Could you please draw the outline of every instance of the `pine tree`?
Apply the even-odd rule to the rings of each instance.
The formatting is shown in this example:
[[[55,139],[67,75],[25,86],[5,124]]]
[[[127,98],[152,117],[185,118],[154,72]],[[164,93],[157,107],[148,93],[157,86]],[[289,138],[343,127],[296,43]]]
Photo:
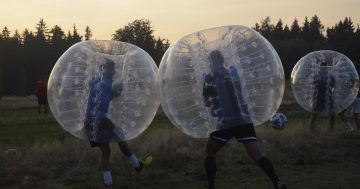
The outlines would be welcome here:
[[[7,27],[5,26],[2,31],[0,37],[2,40],[10,40],[10,35],[11,33]]]
[[[90,40],[90,39],[92,36],[93,35],[91,30],[89,26],[86,26],[85,33],[84,38],[85,36],[85,40]]]
[[[298,20],[297,21],[296,17],[292,23],[291,27],[290,31],[291,29],[290,35],[292,38],[296,38],[300,37],[301,33],[301,29],[299,25]]]

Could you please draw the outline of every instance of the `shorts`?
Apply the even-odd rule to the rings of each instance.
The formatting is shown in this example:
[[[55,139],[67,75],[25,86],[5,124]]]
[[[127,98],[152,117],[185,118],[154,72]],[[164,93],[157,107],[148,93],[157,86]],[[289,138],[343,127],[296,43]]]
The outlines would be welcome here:
[[[255,130],[253,124],[242,124],[236,126],[220,130],[215,131],[210,134],[210,138],[216,142],[221,145],[225,145],[232,137],[236,138],[237,141],[240,142],[246,143],[247,142],[257,141]]]
[[[90,142],[90,146],[93,147],[99,147],[103,144],[109,144],[109,142],[102,142],[88,141]]]
[[[107,118],[105,118],[101,120],[99,125],[97,131],[96,135],[95,140],[89,140],[91,147],[97,147],[105,143],[109,143],[110,141],[114,141],[114,140],[118,141],[122,141],[124,138],[122,132],[118,132],[114,131],[116,130],[115,126],[111,120]],[[92,138],[89,133],[93,129],[91,125],[90,124],[86,122],[85,125],[85,127],[87,131],[89,136],[87,137]]]
[[[360,113],[360,97],[356,97],[356,98],[353,103],[352,106],[353,110],[351,111],[354,113]]]

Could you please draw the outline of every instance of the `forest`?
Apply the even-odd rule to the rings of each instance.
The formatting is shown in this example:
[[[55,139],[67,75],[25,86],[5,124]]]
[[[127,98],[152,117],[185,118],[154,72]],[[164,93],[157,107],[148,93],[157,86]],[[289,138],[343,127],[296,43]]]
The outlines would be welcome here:
[[[35,82],[39,79],[43,79],[47,80],[52,69],[57,60],[69,47],[78,42],[92,39],[92,30],[88,25],[82,35],[74,24],[72,31],[65,32],[58,24],[50,28],[42,18],[35,26],[35,32],[27,29],[21,32],[17,30],[11,31],[7,26],[3,26],[0,35],[0,96],[25,96],[33,93]],[[267,17],[255,24],[252,28],[262,34],[265,38],[269,40],[279,55],[283,65],[286,78],[289,79],[292,69],[299,59],[312,51],[321,50],[332,50],[340,52],[350,58],[358,70],[360,59],[360,31],[359,24],[355,25],[349,16],[332,26],[325,28],[318,16],[315,15],[310,18],[306,17],[300,22],[296,17],[290,25],[284,24],[280,18],[274,25],[271,21],[271,17]],[[116,40],[130,43],[138,46],[143,49],[151,55],[158,66],[162,56],[170,45],[169,40],[159,37],[154,36],[154,29],[151,21],[147,19],[139,19],[131,22],[115,31],[112,35],[112,40]]]

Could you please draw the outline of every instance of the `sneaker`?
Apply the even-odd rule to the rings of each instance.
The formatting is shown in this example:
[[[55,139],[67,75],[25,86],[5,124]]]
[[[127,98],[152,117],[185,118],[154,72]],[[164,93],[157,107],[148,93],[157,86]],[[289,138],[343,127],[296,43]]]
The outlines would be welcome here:
[[[104,183],[105,187],[110,187],[113,183],[111,173],[110,171],[104,171],[103,174]]]
[[[352,128],[346,128],[345,130],[345,134],[350,134],[355,130]]]
[[[137,167],[134,169],[138,172],[141,172],[143,168],[148,166],[152,163],[153,157],[151,156],[149,156],[144,159],[145,160],[139,161],[139,167]]]
[[[280,182],[276,185],[276,188],[274,189],[287,189],[286,185],[284,183]]]
[[[105,188],[107,188],[111,187],[112,183],[106,184],[104,183]]]
[[[214,187],[210,187],[210,186],[206,184],[205,186],[204,184],[204,189],[214,189]]]
[[[134,168],[136,172],[139,172],[137,173],[141,172],[144,167],[144,165],[142,161],[139,161],[139,167]]]
[[[347,122],[346,125],[345,129],[348,131],[351,130],[349,131],[353,131],[354,130],[350,122]]]
[[[149,156],[145,158],[142,162],[145,167],[150,165],[152,163],[153,157],[151,156]]]

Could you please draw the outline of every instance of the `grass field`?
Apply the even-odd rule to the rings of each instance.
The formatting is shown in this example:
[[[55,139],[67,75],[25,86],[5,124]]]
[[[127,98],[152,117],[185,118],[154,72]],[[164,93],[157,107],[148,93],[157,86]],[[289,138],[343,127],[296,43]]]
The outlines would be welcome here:
[[[46,115],[38,115],[34,97],[3,97],[0,103],[0,188],[34,188],[45,189],[49,188],[60,189],[90,189],[103,188],[101,169],[99,162],[100,155],[97,149],[90,148],[88,142],[79,140],[63,131],[50,114]],[[315,133],[308,132],[308,120],[309,114],[304,111],[291,99],[291,95],[287,95],[279,111],[284,113],[288,116],[289,122],[288,127],[281,131],[275,131],[266,123],[256,128],[260,149],[274,164],[281,179],[292,189],[360,189],[360,136],[357,132],[346,133],[344,125],[339,119],[336,123],[336,128],[332,133],[328,129],[328,118],[320,117],[317,123],[318,129]],[[202,139],[192,139],[173,127],[166,117],[159,115],[142,135],[128,143],[138,157],[145,157],[150,154],[154,157],[154,162],[140,174],[135,172],[115,144],[112,144],[111,164],[114,180],[114,188],[141,189],[139,188],[154,189],[202,189],[205,182],[205,174],[203,168],[203,159],[206,140]],[[217,155],[218,163],[217,186],[221,189],[258,189],[273,188],[270,182],[263,172],[246,154],[242,146],[233,140]],[[7,153],[9,149],[15,149],[17,153]]]

